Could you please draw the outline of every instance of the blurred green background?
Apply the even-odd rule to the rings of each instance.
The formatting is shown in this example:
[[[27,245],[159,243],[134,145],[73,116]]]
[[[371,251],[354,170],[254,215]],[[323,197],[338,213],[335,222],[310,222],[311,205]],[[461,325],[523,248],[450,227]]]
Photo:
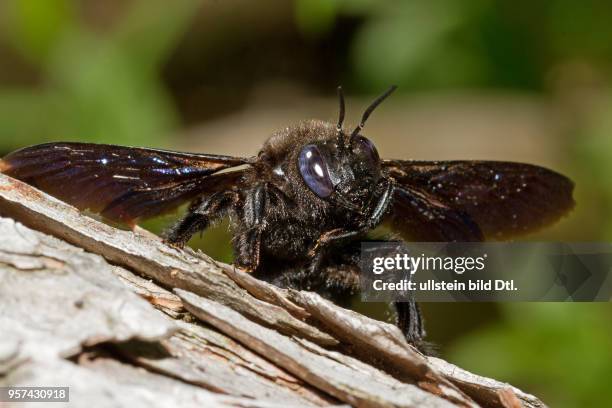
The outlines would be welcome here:
[[[548,166],[569,175],[576,183],[577,208],[556,226],[526,239],[581,241],[612,240],[612,40],[612,3],[589,0],[579,2],[566,0],[533,2],[472,0],[461,1],[287,0],[3,0],[0,4],[0,155],[29,144],[55,140],[74,140],[162,147],[223,154],[252,155],[271,132],[305,118],[336,119],[335,87],[342,83],[348,96],[349,117],[354,122],[374,95],[394,83],[401,89],[374,114],[365,131],[376,143],[384,157],[422,159],[494,159],[530,162]],[[612,405],[612,307],[608,304],[530,304],[429,304],[424,306],[431,340],[439,344],[442,356],[472,371],[507,381],[543,398],[550,406],[575,407]],[[225,223],[192,242],[218,258],[232,260]],[[174,217],[170,216],[145,224],[157,232]],[[359,309],[380,317],[382,312],[371,305],[359,305]]]

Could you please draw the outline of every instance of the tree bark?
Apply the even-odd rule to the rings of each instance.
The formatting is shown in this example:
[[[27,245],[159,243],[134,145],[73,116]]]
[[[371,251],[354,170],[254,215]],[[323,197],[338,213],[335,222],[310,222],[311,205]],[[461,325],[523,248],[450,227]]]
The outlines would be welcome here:
[[[396,327],[337,306],[312,292],[283,290],[256,279],[241,270],[216,262],[200,252],[171,248],[144,231],[122,231],[83,215],[77,210],[25,184],[0,173],[0,386],[70,386],[71,406],[218,406],[265,407],[349,405],[363,407],[465,406],[508,407],[544,407],[542,401],[507,384],[470,373],[440,359],[424,356],[409,345]]]

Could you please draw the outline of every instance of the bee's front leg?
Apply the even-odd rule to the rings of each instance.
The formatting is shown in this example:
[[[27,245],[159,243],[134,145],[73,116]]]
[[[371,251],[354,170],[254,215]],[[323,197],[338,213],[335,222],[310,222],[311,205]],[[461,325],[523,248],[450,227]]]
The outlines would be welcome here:
[[[238,193],[234,191],[222,191],[205,198],[193,205],[185,216],[165,233],[165,242],[176,247],[183,248],[192,236],[196,233],[204,230],[209,226],[212,221],[223,217],[226,213],[239,199]]]

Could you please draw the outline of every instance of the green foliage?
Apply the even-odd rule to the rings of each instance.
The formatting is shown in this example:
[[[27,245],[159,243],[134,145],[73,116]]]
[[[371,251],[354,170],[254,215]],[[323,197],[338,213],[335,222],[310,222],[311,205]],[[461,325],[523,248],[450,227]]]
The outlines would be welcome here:
[[[612,173],[612,90],[609,90],[606,99],[586,115],[584,127],[578,132],[577,137],[576,155],[580,170],[586,174],[585,179],[589,180],[588,187],[591,193],[590,200],[602,207],[602,211],[606,214],[612,214],[612,185],[609,178]],[[612,240],[612,217],[606,217],[600,221],[601,229],[601,239]]]
[[[449,1],[435,1],[433,2],[401,2],[398,7],[384,7],[376,12],[376,17],[367,22],[355,40],[353,51],[358,81],[373,89],[383,87],[390,82],[398,84],[404,88],[435,85],[440,86],[462,83],[477,79],[482,71],[483,57],[465,51],[463,44],[453,44],[453,38],[460,27],[469,23],[474,17],[475,11],[468,10],[464,13],[458,13],[457,8],[461,3]]]
[[[75,140],[138,145],[165,145],[168,136],[177,125],[174,108],[160,82],[160,68],[180,35],[185,29],[198,3],[196,0],[179,0],[169,7],[165,1],[138,0],[130,3],[130,8],[121,21],[108,32],[97,32],[76,18],[77,1],[64,0],[42,1],[32,0],[12,0],[9,7],[14,18],[8,19],[8,39],[25,56],[35,63],[40,72],[41,80],[37,86],[14,88],[0,87],[0,134],[9,136],[0,139],[0,149],[7,151],[25,144],[51,140]]]
[[[320,37],[328,32],[333,28],[335,18],[337,9],[337,1],[331,0],[295,0],[295,20],[298,27],[302,33],[312,37]]]
[[[74,5],[71,0],[25,1],[14,1],[8,1],[6,6],[8,21],[12,23],[8,27],[14,44],[25,56],[37,63],[42,63],[52,52],[55,45],[69,26],[74,22],[75,14]]]
[[[363,21],[352,45],[352,62],[356,83],[367,90],[377,90],[391,83],[399,84],[403,90],[449,87],[507,87],[539,90],[546,86],[547,73],[559,58],[586,58],[597,64],[609,64],[612,56],[612,43],[608,40],[612,34],[612,5],[594,0],[578,3],[567,0],[561,0],[526,4],[518,2],[483,0],[469,0],[460,2],[449,0],[419,1],[371,0],[338,0],[337,14],[358,17]],[[305,0],[297,2],[308,4],[318,3]],[[330,19],[326,13],[325,22]]]
[[[612,390],[609,386],[609,381],[612,376],[612,309],[609,304],[545,303],[533,304],[503,304],[502,309],[505,319],[465,337],[456,343],[450,354],[450,359],[464,368],[505,381],[526,389],[540,396],[551,406],[566,407],[605,407],[612,399]]]

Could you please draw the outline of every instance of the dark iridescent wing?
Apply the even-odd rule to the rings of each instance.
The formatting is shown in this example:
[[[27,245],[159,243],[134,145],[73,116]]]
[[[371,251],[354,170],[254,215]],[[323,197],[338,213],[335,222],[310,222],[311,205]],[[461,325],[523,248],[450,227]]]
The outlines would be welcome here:
[[[393,226],[412,236],[410,228],[423,231],[422,235],[427,236],[427,224],[432,224],[440,236],[456,236],[457,220],[464,219],[466,232],[476,225],[486,239],[503,239],[537,230],[556,221],[574,207],[572,195],[573,183],[566,177],[550,170],[529,164],[489,161],[444,161],[440,162],[385,160],[382,165],[388,173],[404,190],[397,193],[392,218]],[[411,217],[416,210],[406,213],[406,202],[415,201],[414,195],[420,195],[420,208],[416,212],[422,213],[423,221],[401,221],[405,217]],[[448,228],[444,226],[444,216],[452,220]],[[471,232],[467,235],[473,237],[475,241],[477,236]],[[464,239],[437,239],[459,241]],[[439,216],[433,213],[442,211]],[[440,206],[446,210],[439,210]]]
[[[401,232],[404,237],[412,240],[424,242],[450,242],[454,241],[463,242],[483,241],[483,235],[477,224],[464,212],[451,207],[424,191],[414,189],[408,186],[398,186],[395,191],[392,212],[388,217],[394,230]]]
[[[82,143],[50,143],[30,147],[13,152],[0,161],[0,169],[6,174],[26,182],[80,209],[88,209],[93,212],[99,213],[110,220],[133,224],[137,219],[151,217],[170,210],[204,192],[217,190],[235,183],[240,176],[241,171],[217,173],[225,169],[245,164],[248,159],[235,157],[175,152],[162,150]]]

